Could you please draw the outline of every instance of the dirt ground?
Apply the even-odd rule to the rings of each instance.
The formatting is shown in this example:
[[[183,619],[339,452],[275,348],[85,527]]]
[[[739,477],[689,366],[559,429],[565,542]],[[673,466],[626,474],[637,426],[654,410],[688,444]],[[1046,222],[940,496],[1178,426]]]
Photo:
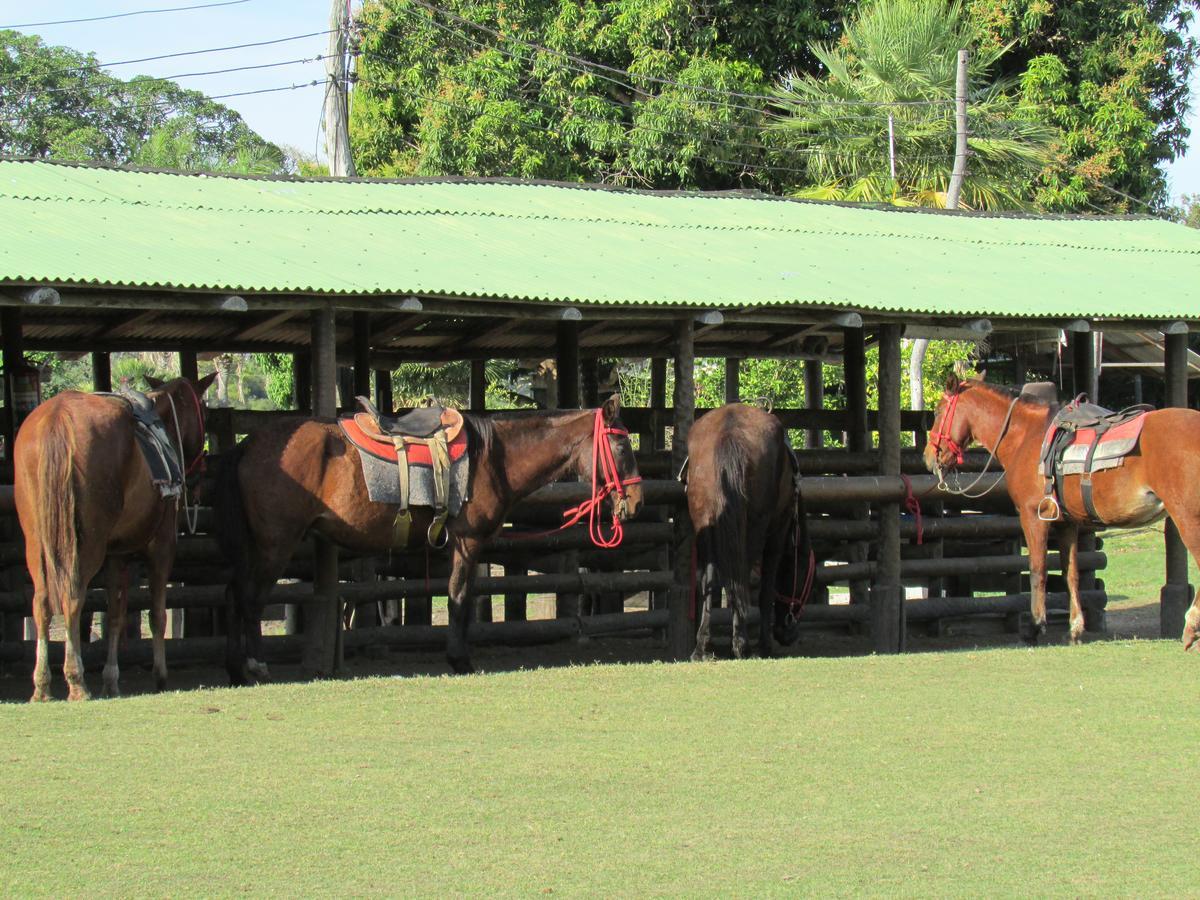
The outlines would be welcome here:
[[[473,649],[472,660],[480,673],[578,665],[647,663],[666,659],[663,641],[650,637],[619,637],[615,636],[528,647],[479,646]],[[1006,630],[1001,618],[943,621],[939,634],[924,628],[909,628],[908,652],[932,652],[1021,645],[1019,635]],[[389,676],[446,675],[449,671],[441,652],[375,649],[348,657],[342,678]],[[1107,635],[1087,635],[1088,640],[1158,637],[1158,602],[1136,602],[1123,597],[1110,597]],[[871,653],[870,636],[850,633],[842,628],[805,631],[796,645],[783,651],[788,655],[817,657],[861,655]],[[177,665],[170,670],[169,689],[180,690],[225,686],[227,682],[223,667]],[[24,702],[31,691],[29,666],[11,665],[0,676],[0,702]],[[147,667],[122,666],[121,689],[126,696],[153,691],[153,683]],[[300,665],[271,664],[272,678],[276,681],[302,680]],[[532,619],[553,616],[553,598],[530,598],[529,614]],[[1052,614],[1047,643],[1066,642],[1065,614]],[[66,689],[61,670],[53,672],[53,694],[65,699]],[[717,633],[714,643],[717,656],[728,656],[728,634]],[[91,690],[98,695],[102,679],[97,671],[86,675]],[[435,610],[434,624],[445,624],[445,609]],[[267,631],[279,631],[279,623],[268,623]],[[496,602],[496,613],[500,614],[503,604]],[[631,601],[626,608],[645,604]]]

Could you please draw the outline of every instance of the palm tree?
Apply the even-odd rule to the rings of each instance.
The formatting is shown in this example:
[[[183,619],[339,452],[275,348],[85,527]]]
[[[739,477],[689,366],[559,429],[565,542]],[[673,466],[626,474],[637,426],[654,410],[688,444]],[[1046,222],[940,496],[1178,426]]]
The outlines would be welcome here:
[[[978,33],[959,0],[878,0],[860,9],[855,19],[845,23],[843,37],[834,44],[814,44],[809,48],[825,69],[822,77],[790,74],[777,89],[776,98],[790,112],[774,124],[787,144],[805,158],[813,184],[797,189],[797,197],[943,207],[954,158],[955,128],[954,105],[957,51],[977,44]],[[1050,144],[1056,134],[1017,101],[1013,79],[989,79],[989,72],[1008,47],[975,47],[969,68],[969,163],[960,206],[981,209],[1024,208],[1029,206],[1029,181],[1050,162]]]

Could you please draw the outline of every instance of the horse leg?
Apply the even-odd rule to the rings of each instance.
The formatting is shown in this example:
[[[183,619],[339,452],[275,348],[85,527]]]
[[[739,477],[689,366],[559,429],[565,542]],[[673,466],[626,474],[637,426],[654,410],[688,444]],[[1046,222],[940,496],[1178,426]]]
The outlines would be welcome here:
[[[170,520],[171,530],[170,541],[162,541],[151,548],[148,581],[151,603],[149,618],[153,649],[153,669],[155,689],[158,693],[166,689],[167,669],[165,654],[165,634],[167,621],[166,602],[166,587],[174,555],[173,531],[175,520],[173,515]]]
[[[1035,646],[1046,629],[1046,580],[1048,524],[1037,518],[1036,510],[1031,512],[1027,510],[1022,512],[1021,519],[1029,553],[1030,565],[1031,599],[1031,621],[1024,634],[1025,642]]]
[[[257,683],[267,683],[271,681],[270,671],[264,657],[262,645],[262,617],[268,597],[282,571],[282,565],[278,572],[274,571],[257,579],[246,598],[242,610],[243,638],[246,656],[246,671]]]
[[[762,558],[759,595],[760,625],[759,652],[763,658],[773,658],[778,655],[774,648],[773,632],[775,607],[777,600],[777,578],[783,550],[780,542],[769,537]]]
[[[1079,595],[1078,544],[1079,531],[1075,525],[1064,525],[1057,536],[1062,562],[1062,571],[1067,584],[1070,601],[1070,622],[1069,641],[1072,646],[1081,643],[1084,628],[1084,616]]]
[[[105,564],[105,577],[107,600],[107,612],[104,625],[108,646],[106,662],[103,671],[103,697],[120,697],[118,654],[120,640],[124,631],[127,602],[127,586],[124,581],[128,576],[127,562],[110,557]]]
[[[1200,565],[1200,515],[1189,515],[1185,512],[1168,510],[1182,541],[1197,565]],[[1185,622],[1182,638],[1185,651],[1190,650],[1200,641],[1200,593],[1198,593],[1185,614]]]
[[[465,538],[455,538],[452,556],[452,565],[449,581],[447,659],[455,674],[471,674],[474,670],[469,658],[468,633],[476,563],[482,544],[477,540]]]
[[[48,594],[41,576],[35,576],[35,588],[32,609],[37,634],[36,653],[36,662],[33,674],[34,689],[31,702],[47,701],[51,699],[50,690],[51,676],[48,658],[49,631],[52,617]]]
[[[715,555],[716,551],[715,542],[710,531],[706,529],[699,541],[704,563],[700,577],[699,594],[696,600],[698,624],[696,646],[691,657],[692,661],[707,661],[713,658],[709,648],[711,609],[720,604],[720,586]]]

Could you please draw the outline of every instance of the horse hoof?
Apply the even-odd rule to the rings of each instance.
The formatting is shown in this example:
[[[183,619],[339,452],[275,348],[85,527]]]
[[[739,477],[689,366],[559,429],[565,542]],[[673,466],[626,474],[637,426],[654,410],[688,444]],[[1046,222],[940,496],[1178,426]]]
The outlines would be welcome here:
[[[112,685],[106,684],[102,691],[102,697],[106,699],[118,699],[121,695],[120,690],[118,686],[114,684]],[[70,699],[89,699],[89,697],[85,696],[79,698],[73,697]]]
[[[473,674],[475,670],[469,659],[463,658],[459,659],[450,659],[449,663],[454,673],[460,675]]]
[[[48,702],[52,700],[49,690],[41,687],[36,687],[30,699],[30,703],[41,702]]]
[[[693,662],[707,662],[712,661],[715,657],[711,652],[706,651],[694,650],[689,659]]]
[[[68,698],[69,701],[87,701],[91,700],[91,695],[85,687],[72,686],[69,691]]]

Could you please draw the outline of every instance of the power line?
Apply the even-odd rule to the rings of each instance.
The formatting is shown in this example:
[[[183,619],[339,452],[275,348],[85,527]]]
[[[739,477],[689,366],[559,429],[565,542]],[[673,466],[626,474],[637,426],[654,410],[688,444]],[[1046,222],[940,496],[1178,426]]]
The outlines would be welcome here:
[[[261,41],[187,51],[176,52],[146,57],[102,63],[90,63],[83,65],[33,73],[15,74],[2,78],[3,82],[55,75],[67,75],[75,73],[155,61],[272,45],[326,35],[330,34],[330,28],[321,31]]]
[[[291,65],[312,63],[322,59],[321,54],[311,58],[300,58],[278,62],[232,67],[221,69],[182,73],[158,77],[144,77],[135,82],[117,80],[112,84],[82,84],[66,87],[27,90],[22,93],[20,99],[24,100],[52,94],[67,93],[87,93],[104,94],[149,83],[172,82],[178,79],[281,67]]]
[[[440,15],[488,35],[494,39],[518,44],[532,50],[568,60],[584,68],[586,74],[596,75],[595,69],[633,80],[640,79],[647,82],[702,92],[720,96],[759,101],[777,99],[781,102],[796,105],[828,106],[832,105],[869,106],[919,106],[952,104],[954,99],[894,101],[854,101],[804,100],[789,98],[774,98],[761,94],[754,94],[709,87],[705,85],[694,85],[649,75],[638,75],[623,69],[610,66],[518,38],[504,35],[498,31],[422,0],[407,0],[413,4],[421,7],[434,15]],[[625,82],[617,81],[619,85],[637,93],[642,93],[636,87]],[[407,8],[401,7],[402,12],[410,12]]]
[[[251,2],[251,0],[224,0],[219,2],[178,7],[150,9],[92,17],[28,23],[9,25],[0,25],[0,30],[93,22],[116,19],[149,14],[165,13],[230,6]]]

